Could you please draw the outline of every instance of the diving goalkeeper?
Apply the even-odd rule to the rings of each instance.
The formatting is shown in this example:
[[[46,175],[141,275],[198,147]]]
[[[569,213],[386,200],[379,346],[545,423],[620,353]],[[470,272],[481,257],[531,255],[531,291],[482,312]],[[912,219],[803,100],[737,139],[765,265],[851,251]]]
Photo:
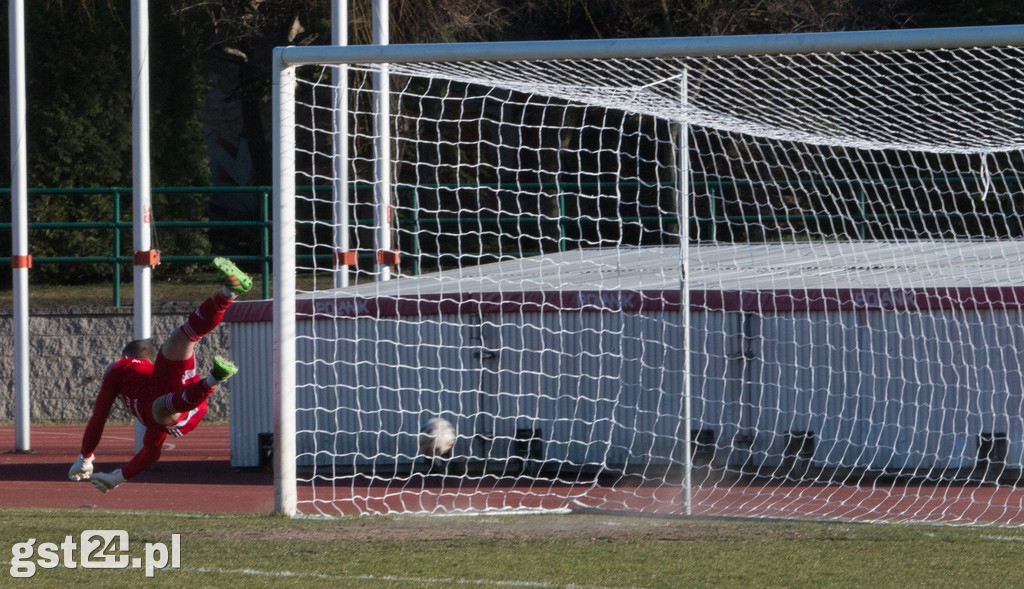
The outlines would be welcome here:
[[[68,472],[71,480],[90,480],[99,491],[106,493],[141,473],[159,460],[162,446],[168,435],[183,436],[197,427],[207,411],[207,399],[221,383],[237,373],[238,369],[233,363],[219,356],[214,357],[211,373],[203,379],[197,375],[194,354],[195,344],[219,325],[225,312],[238,295],[247,292],[252,286],[251,279],[226,258],[215,258],[213,264],[222,275],[224,283],[220,291],[203,302],[168,338],[157,351],[147,340],[130,341],[122,351],[122,358],[109,366],[105,371],[95,403],[84,433],[78,459]],[[128,463],[110,473],[93,472],[94,452],[100,442],[105,424],[116,398],[120,400],[134,417],[146,427],[141,448]]]

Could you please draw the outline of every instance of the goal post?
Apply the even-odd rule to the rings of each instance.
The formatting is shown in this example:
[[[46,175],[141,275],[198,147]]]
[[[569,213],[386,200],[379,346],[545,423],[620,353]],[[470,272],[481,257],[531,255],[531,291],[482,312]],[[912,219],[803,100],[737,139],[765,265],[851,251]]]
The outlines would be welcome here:
[[[1024,467],[1024,267],[1024,26],[700,38],[281,48],[275,51],[273,356],[275,511],[305,514],[603,509],[657,513],[1020,525],[1024,520],[1018,486]],[[337,251],[338,103],[346,103],[349,251]],[[440,416],[457,431],[453,449],[441,458],[421,455],[423,425]],[[339,289],[334,279],[342,266],[351,283]]]
[[[273,454],[274,466],[275,512],[291,516],[296,514],[297,499],[296,494],[295,434],[296,386],[295,374],[296,350],[296,304],[295,299],[296,279],[295,238],[294,229],[296,218],[295,202],[296,194],[295,85],[295,68],[275,67],[273,71],[273,130],[275,145],[272,158],[274,169],[273,181],[274,187],[272,205],[274,212],[273,290],[275,294],[272,311],[273,336],[273,417],[274,431]],[[280,63],[281,49],[274,53],[275,65]]]

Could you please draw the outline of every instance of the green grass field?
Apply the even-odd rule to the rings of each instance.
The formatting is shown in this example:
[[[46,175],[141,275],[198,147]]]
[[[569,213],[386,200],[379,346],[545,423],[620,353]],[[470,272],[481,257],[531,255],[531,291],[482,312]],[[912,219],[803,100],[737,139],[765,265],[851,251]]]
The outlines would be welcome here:
[[[292,519],[263,515],[180,515],[157,512],[108,512],[93,510],[0,510],[0,536],[12,557],[18,554],[15,545],[31,539],[60,545],[68,535],[78,544],[84,530],[125,530],[129,538],[128,557],[144,557],[146,543],[172,546],[172,533],[180,537],[180,569],[160,568],[148,579],[144,569],[41,568],[29,579],[10,579],[6,586],[53,587],[333,587],[388,588],[456,586],[534,588],[577,587],[1021,587],[1020,561],[1024,552],[1024,530],[917,525],[890,525],[636,517],[597,514],[364,517],[332,519]]]

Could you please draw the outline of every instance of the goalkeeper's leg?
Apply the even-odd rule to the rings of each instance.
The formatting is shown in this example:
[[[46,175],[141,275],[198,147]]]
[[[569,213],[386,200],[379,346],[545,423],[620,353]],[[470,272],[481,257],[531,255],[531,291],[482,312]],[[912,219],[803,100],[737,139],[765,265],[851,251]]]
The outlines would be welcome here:
[[[170,425],[178,422],[184,413],[190,412],[201,405],[215,392],[219,385],[238,372],[237,366],[229,360],[220,356],[215,356],[213,360],[213,367],[210,374],[204,379],[192,383],[180,392],[167,394],[157,399],[154,403],[152,408],[154,419],[163,425]]]
[[[161,352],[165,358],[174,361],[181,361],[190,358],[194,352],[195,343],[214,330],[221,323],[224,313],[238,295],[250,291],[252,284],[252,279],[228,259],[219,257],[214,259],[213,265],[220,272],[223,284],[221,290],[201,303],[199,307],[189,315],[185,322],[173,332],[161,348]]]

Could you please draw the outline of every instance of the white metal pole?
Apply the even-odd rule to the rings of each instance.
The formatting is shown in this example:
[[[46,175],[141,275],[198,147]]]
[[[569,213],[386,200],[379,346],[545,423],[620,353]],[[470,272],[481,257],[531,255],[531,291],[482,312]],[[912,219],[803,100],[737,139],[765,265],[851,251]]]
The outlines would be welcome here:
[[[373,73],[376,150],[375,212],[374,217],[376,229],[376,280],[381,281],[389,280],[391,276],[390,264],[394,261],[389,258],[393,249],[392,244],[391,225],[392,221],[391,190],[392,186],[391,171],[390,100],[390,81],[387,64],[383,64]],[[383,46],[389,44],[389,0],[373,0],[373,44]]]
[[[151,335],[151,296],[152,250],[150,237],[152,220],[150,172],[150,136],[149,113],[150,102],[148,0],[132,0],[132,95],[133,117],[133,251],[134,339],[149,339]],[[140,423],[136,423],[136,449],[140,449],[145,429]]]
[[[348,183],[349,140],[348,123],[348,64],[336,66],[333,72],[335,98],[334,105],[334,212],[335,220],[334,249],[335,253],[334,268],[334,288],[348,287],[350,278],[348,259],[338,259],[338,255],[350,256],[350,199]],[[348,46],[348,0],[333,0],[332,13],[332,44],[336,46]]]
[[[683,452],[683,510],[686,515],[692,515],[692,470],[693,472],[691,441],[691,372],[690,307],[690,277],[689,254],[690,226],[689,222],[691,171],[689,152],[689,127],[685,120],[685,113],[684,120],[679,126],[679,168],[677,181],[678,199],[678,216],[680,240],[680,327],[682,334],[682,418]],[[688,72],[684,68],[681,83],[681,100],[685,112],[688,102]]]
[[[30,440],[29,318],[28,273],[31,262],[28,250],[27,195],[27,156],[24,5],[23,0],[10,0],[9,5],[9,48],[10,118],[12,230],[12,257],[14,318],[14,392],[15,452],[30,452]]]
[[[148,0],[132,0],[133,139],[133,244],[135,252],[146,253],[151,251],[151,225],[152,219],[150,161],[150,96]],[[151,279],[152,265],[138,261],[134,263],[134,304],[135,338],[146,339],[151,336]]]
[[[967,47],[1019,45],[1024,37],[1024,25],[1002,25],[928,29],[898,29],[892,30],[695,37],[453,43],[429,44],[398,44],[385,47],[355,45],[341,49],[326,45],[292,46],[283,53],[282,60],[291,65],[310,63],[419,63],[429,61],[472,61],[586,59],[653,57],[770,55],[798,53],[872,51],[915,49],[950,49]]]
[[[281,48],[274,53],[273,88],[273,137],[277,138],[274,154],[273,168],[274,172],[273,213],[274,224],[273,323],[274,451],[275,512],[290,516],[295,515],[297,508],[295,394],[296,372],[295,234],[295,167],[294,98],[295,74],[294,67],[285,67],[280,58]]]

